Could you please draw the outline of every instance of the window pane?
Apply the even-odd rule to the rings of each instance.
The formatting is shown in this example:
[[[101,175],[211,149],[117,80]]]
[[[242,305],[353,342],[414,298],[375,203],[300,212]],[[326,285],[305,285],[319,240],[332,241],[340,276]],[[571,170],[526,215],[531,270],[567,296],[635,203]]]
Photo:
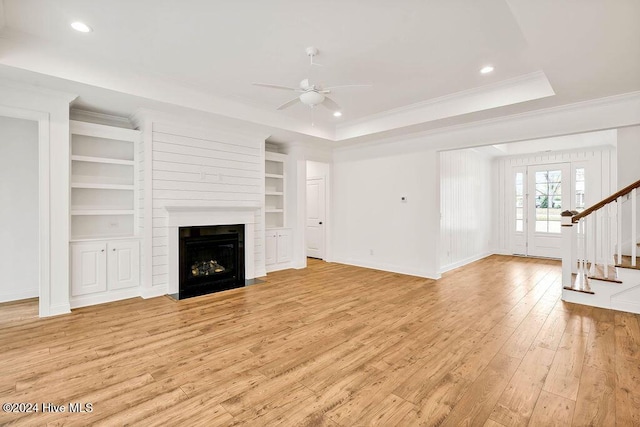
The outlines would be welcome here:
[[[578,211],[583,211],[585,207],[585,168],[576,168],[576,174],[575,179],[576,177],[575,188],[575,209]]]
[[[536,221],[536,232],[547,232],[547,222],[545,221]]]
[[[516,198],[515,202],[516,206],[516,215],[515,228],[517,232],[523,232],[523,218],[524,196],[524,173],[518,171],[515,175],[515,188]]]
[[[549,230],[547,230],[551,233],[560,233],[561,231],[561,222],[557,221],[550,221],[549,223],[548,221]]]

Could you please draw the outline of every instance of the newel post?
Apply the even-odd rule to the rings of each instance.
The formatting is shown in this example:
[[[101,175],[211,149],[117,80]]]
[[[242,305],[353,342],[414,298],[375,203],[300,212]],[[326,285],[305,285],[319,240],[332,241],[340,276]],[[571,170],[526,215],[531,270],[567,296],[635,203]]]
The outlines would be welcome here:
[[[577,256],[576,252],[577,248],[577,226],[573,226],[572,217],[578,213],[575,211],[568,211],[568,210],[561,213],[561,224],[562,244],[561,248],[562,260],[562,283],[563,287],[572,287],[572,273],[577,271]]]

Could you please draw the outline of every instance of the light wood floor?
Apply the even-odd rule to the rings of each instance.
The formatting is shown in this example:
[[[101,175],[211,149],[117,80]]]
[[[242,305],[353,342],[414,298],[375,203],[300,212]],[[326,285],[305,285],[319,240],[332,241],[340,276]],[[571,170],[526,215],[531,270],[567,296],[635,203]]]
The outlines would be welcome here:
[[[468,424],[473,426],[640,425],[640,316],[560,302],[560,264],[553,261],[493,256],[446,274],[437,282],[419,278],[311,260],[307,270],[272,273],[265,284],[177,302],[165,297],[148,300],[136,299],[75,310],[70,315],[38,320],[36,300],[0,305],[0,402],[93,403],[93,413],[0,414],[0,422],[30,425],[232,425],[395,426]]]

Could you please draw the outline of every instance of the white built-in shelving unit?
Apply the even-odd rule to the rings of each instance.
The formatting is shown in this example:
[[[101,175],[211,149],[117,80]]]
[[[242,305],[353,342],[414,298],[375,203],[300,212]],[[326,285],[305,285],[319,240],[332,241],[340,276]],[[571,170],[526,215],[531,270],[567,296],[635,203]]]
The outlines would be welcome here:
[[[70,132],[71,156],[70,197],[71,291],[70,300],[72,308],[137,296],[140,279],[140,243],[137,236],[138,184],[137,152],[140,141],[140,131],[77,121],[70,121]]]
[[[268,272],[286,268],[290,268],[292,237],[291,230],[286,227],[286,173],[288,155],[267,151],[265,155],[265,222],[266,226],[265,239],[265,264]]]
[[[286,163],[287,157],[285,154],[270,152],[265,152],[265,220],[267,229],[282,228],[286,225],[285,208],[286,170]]]
[[[71,241],[99,240],[113,238],[129,238],[135,236],[136,224],[137,196],[136,191],[137,173],[136,162],[137,146],[140,136],[139,131],[75,121],[70,122],[71,136]]]

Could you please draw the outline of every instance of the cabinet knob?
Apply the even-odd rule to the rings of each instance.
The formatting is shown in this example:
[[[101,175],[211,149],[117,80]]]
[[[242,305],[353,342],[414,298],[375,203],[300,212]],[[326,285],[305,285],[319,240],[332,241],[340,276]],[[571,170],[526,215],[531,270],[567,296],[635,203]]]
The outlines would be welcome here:
[[[113,248],[113,252],[117,251],[116,250],[116,248]]]
[[[324,223],[321,221],[320,220],[319,225],[322,225]]]
[[[105,252],[105,249],[102,249],[101,252]]]

